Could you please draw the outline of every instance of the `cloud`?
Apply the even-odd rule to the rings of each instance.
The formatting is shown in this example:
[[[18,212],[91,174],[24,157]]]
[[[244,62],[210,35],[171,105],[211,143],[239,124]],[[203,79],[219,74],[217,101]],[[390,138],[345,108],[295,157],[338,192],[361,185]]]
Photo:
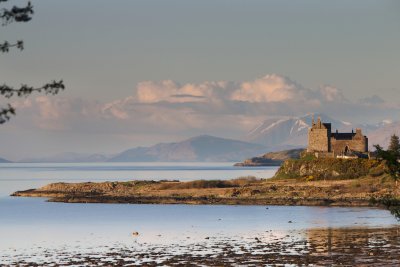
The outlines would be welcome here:
[[[158,82],[151,81],[147,81],[139,83],[136,89],[136,99],[138,103],[143,103],[152,104],[161,102],[174,103],[213,103],[217,104],[233,102],[262,103],[285,102],[291,101],[295,102],[308,100],[315,101],[315,92],[300,85],[287,77],[276,74],[270,74],[258,79],[239,83],[235,82],[219,81],[211,82],[207,81],[202,83],[196,84],[189,83],[182,85],[176,82],[170,80],[166,80]],[[333,86],[330,93],[329,88],[321,89],[322,98],[317,101],[334,96]],[[328,92],[332,96],[327,96]]]
[[[188,137],[204,134],[240,139],[265,119],[287,116],[300,116],[307,113],[324,113],[338,119],[355,122],[376,122],[386,118],[396,119],[400,114],[400,106],[385,102],[378,96],[366,97],[356,102],[348,100],[342,90],[331,85],[321,86],[315,89],[307,88],[287,77],[275,74],[271,74],[254,80],[238,82],[210,81],[183,84],[169,80],[163,81],[147,81],[138,84],[131,95],[110,101],[102,102],[95,99],[86,99],[65,97],[61,94],[54,96],[41,96],[17,99],[13,104],[17,110],[17,116],[3,126],[0,132],[3,142],[2,150],[14,151],[17,147],[27,155],[48,152],[55,153],[63,151],[100,152],[117,152],[127,148],[165,142],[178,141]]]
[[[322,85],[324,86],[320,86],[318,93],[320,94],[320,100],[327,102],[341,102],[348,101],[344,96],[342,90],[339,89],[333,86],[327,85]]]
[[[297,116],[311,112],[319,112],[350,121],[354,118],[360,119],[368,113],[368,119],[386,117],[390,114],[399,114],[398,109],[392,108],[388,109],[385,103],[380,104],[380,98],[374,96],[355,103],[348,100],[340,89],[329,85],[321,86],[314,90],[303,86],[287,77],[275,74],[271,74],[260,78],[245,82],[207,81],[198,84],[190,83],[182,84],[170,80],[160,81],[146,81],[138,84],[131,96],[107,102],[57,96],[43,96],[26,99],[21,99],[14,103],[17,109],[18,115],[13,121],[22,129],[35,129],[70,132],[80,134],[102,134],[120,136],[152,136],[153,143],[159,141],[168,136],[191,136],[204,133],[238,138],[267,117],[282,116]],[[375,103],[373,109],[369,108],[371,102]],[[160,140],[153,140],[155,136],[159,136]]]
[[[103,104],[100,109],[101,110],[101,114],[106,118],[113,117],[117,119],[124,120],[128,119],[130,117],[129,115],[129,111],[128,107],[135,102],[135,98],[131,96],[125,98],[120,100],[116,100],[108,103]]]
[[[377,95],[371,95],[373,96],[366,97],[359,100],[359,103],[365,104],[376,105],[382,104],[386,102],[383,99]]]
[[[139,83],[136,90],[136,98],[139,103],[149,103],[166,102],[175,103],[198,102],[212,101],[214,98],[217,99],[221,96],[221,92],[227,90],[227,82],[206,82],[199,84],[190,84],[180,85],[180,84],[170,80],[166,80],[159,82],[147,81]]]
[[[271,102],[278,102],[293,101],[304,100],[309,91],[305,89],[300,85],[294,82],[286,77],[275,74],[271,74],[256,80],[242,83],[238,89],[233,93],[231,98],[232,100],[250,102],[252,103],[257,102],[262,102],[266,103]]]

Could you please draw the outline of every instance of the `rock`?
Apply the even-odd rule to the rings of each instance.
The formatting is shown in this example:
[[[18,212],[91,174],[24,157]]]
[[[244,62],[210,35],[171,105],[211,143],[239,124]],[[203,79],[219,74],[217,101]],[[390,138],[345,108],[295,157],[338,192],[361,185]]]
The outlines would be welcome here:
[[[303,165],[300,166],[299,172],[300,176],[304,176],[309,173],[307,166],[303,164]]]
[[[340,173],[334,170],[332,172],[332,176],[335,177],[339,176],[340,174]]]
[[[288,221],[288,223],[294,223],[292,221]]]

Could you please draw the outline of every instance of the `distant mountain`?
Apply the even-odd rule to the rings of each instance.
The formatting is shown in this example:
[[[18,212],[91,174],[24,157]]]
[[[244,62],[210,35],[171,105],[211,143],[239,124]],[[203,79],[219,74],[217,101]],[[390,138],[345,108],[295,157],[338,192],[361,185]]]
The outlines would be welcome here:
[[[307,114],[307,115],[299,117],[273,118],[265,120],[257,127],[251,131],[245,136],[244,140],[250,142],[264,145],[270,148],[270,151],[275,151],[287,149],[307,147],[308,130],[311,126],[312,118],[313,114]],[[332,131],[338,130],[341,131],[349,131],[353,128],[360,127],[351,123],[342,121],[336,120],[324,114],[314,114],[314,118],[316,121],[319,116],[323,122],[328,122],[332,123]]]
[[[307,147],[308,130],[311,126],[312,114],[308,114],[300,117],[274,118],[263,121],[260,125],[248,133],[242,141],[228,139],[205,135],[194,137],[180,142],[172,143],[162,143],[147,147],[138,147],[126,150],[118,154],[110,156],[99,154],[89,154],[68,152],[46,157],[24,159],[19,162],[65,162],[69,163],[90,162],[133,162],[156,161],[242,161],[248,158],[263,154],[268,152],[286,150]],[[333,119],[323,114],[314,114],[315,121],[319,115],[323,122],[332,122],[332,132],[337,129],[340,131],[350,131],[356,128],[362,128],[364,133],[369,137],[369,149],[373,150],[373,144],[379,144],[386,148],[393,133],[400,135],[400,122],[384,121],[375,125],[360,125]],[[10,162],[1,158],[0,158],[0,162]]]
[[[263,122],[257,127],[248,133],[243,140],[246,141],[264,145],[268,147],[270,151],[277,151],[287,149],[299,148],[307,146],[308,132],[309,126],[311,128],[312,114],[307,114],[307,115],[299,117],[274,118],[268,119]],[[376,124],[357,124],[336,120],[324,114],[314,114],[315,121],[320,116],[322,121],[332,123],[332,131],[338,130],[342,132],[346,131],[350,132],[352,129],[359,128],[363,129],[363,134],[367,135],[369,139],[369,149],[373,151],[373,144],[379,144],[384,147],[388,146],[391,134],[395,134],[400,135],[400,122],[383,121]]]
[[[36,158],[29,158],[21,160],[20,162],[31,162],[35,163],[37,162],[58,163],[69,163],[90,162],[102,162],[106,161],[111,157],[100,154],[87,154],[83,153],[65,152],[66,153],[62,153],[46,157]]]
[[[268,150],[266,147],[262,145],[229,139],[222,138],[206,135],[202,135],[175,143],[161,143],[153,146],[133,148],[125,151],[109,159],[109,161],[118,162],[129,162],[152,161],[227,161],[240,161],[252,156],[264,153]]]
[[[9,161],[3,158],[0,158],[0,163],[11,163],[11,161]]]
[[[391,135],[395,134],[399,136],[400,136],[400,122],[383,121],[383,122],[377,125],[376,124],[375,130],[371,131],[368,133],[369,143],[369,148],[370,150],[374,150],[373,145],[378,144],[385,148],[389,145]]]

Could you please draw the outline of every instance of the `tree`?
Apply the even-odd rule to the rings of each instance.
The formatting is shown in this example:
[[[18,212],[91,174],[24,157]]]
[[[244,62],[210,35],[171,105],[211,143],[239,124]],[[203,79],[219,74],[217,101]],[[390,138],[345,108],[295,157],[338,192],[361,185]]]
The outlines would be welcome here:
[[[377,149],[376,150],[377,157],[385,161],[385,164],[387,168],[387,173],[395,180],[396,184],[400,177],[400,163],[398,160],[398,156],[396,152],[389,149],[388,150],[384,150],[380,145],[375,145],[373,146]]]
[[[55,80],[42,85],[44,86],[36,87],[30,86],[22,83],[20,87],[15,87],[4,84],[0,85],[0,95],[8,99],[12,98],[14,96],[20,97],[27,96],[35,92],[36,92],[54,95],[60,91],[66,89],[62,80],[56,81]],[[15,22],[17,23],[30,21],[34,12],[32,4],[29,1],[24,7],[20,7],[14,6],[11,8],[0,8],[0,18],[3,27],[11,23]],[[0,43],[0,53],[8,53],[13,47],[22,51],[24,48],[24,43],[22,40],[18,40],[14,42],[3,41],[5,42]],[[7,104],[7,107],[0,107],[0,125],[6,122],[10,119],[12,115],[15,115],[15,109],[11,104]],[[8,0],[0,0],[0,5],[3,3],[10,1]]]
[[[390,142],[388,149],[390,151],[394,153],[397,157],[398,160],[400,157],[400,146],[399,137],[395,134],[394,133],[391,137]]]

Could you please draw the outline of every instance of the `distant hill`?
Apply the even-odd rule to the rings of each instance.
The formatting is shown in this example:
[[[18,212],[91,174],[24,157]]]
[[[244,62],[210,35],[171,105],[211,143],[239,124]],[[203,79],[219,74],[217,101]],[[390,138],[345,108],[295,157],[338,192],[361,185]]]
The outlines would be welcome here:
[[[11,161],[9,161],[3,158],[0,158],[0,163],[11,163]]]
[[[65,152],[67,153],[62,153],[46,157],[36,158],[27,158],[20,161],[21,162],[30,162],[34,163],[38,162],[55,163],[69,163],[90,162],[103,162],[108,160],[110,156],[106,156],[101,154],[87,154],[83,153]]]
[[[308,130],[311,125],[312,114],[308,114],[300,117],[274,118],[263,121],[260,125],[248,133],[242,141],[217,137],[206,135],[197,136],[180,142],[170,143],[162,143],[147,147],[140,147],[132,148],[111,156],[99,154],[72,153],[74,152],[62,153],[46,157],[24,159],[18,162],[68,162],[72,163],[87,162],[104,162],[108,161],[113,162],[176,161],[236,161],[234,162],[242,161],[247,158],[254,157],[255,161],[260,160],[264,160],[264,164],[277,165],[281,163],[279,159],[272,159],[272,154],[256,157],[270,151],[291,151],[292,149],[303,148],[307,147]],[[379,144],[386,148],[393,133],[400,135],[400,122],[394,122],[386,121],[373,125],[363,125],[340,121],[331,118],[323,114],[315,114],[314,119],[320,116],[323,122],[331,122],[333,132],[337,129],[340,131],[350,131],[356,128],[363,128],[363,133],[367,135],[369,139],[369,149],[373,151],[373,144]],[[0,162],[10,162],[8,161],[0,158]]]
[[[160,161],[209,161],[240,161],[248,157],[263,153],[268,150],[265,146],[236,140],[222,138],[206,135],[202,135],[179,142],[173,143],[162,143],[148,147],[141,147],[129,149],[111,158],[107,161],[120,162]]]
[[[240,163],[236,163],[235,166],[280,166],[285,160],[290,159],[296,159],[300,158],[300,154],[306,149],[302,148],[299,148],[301,149],[296,149],[280,151],[276,152],[270,152],[258,157],[254,157],[246,160]]]

